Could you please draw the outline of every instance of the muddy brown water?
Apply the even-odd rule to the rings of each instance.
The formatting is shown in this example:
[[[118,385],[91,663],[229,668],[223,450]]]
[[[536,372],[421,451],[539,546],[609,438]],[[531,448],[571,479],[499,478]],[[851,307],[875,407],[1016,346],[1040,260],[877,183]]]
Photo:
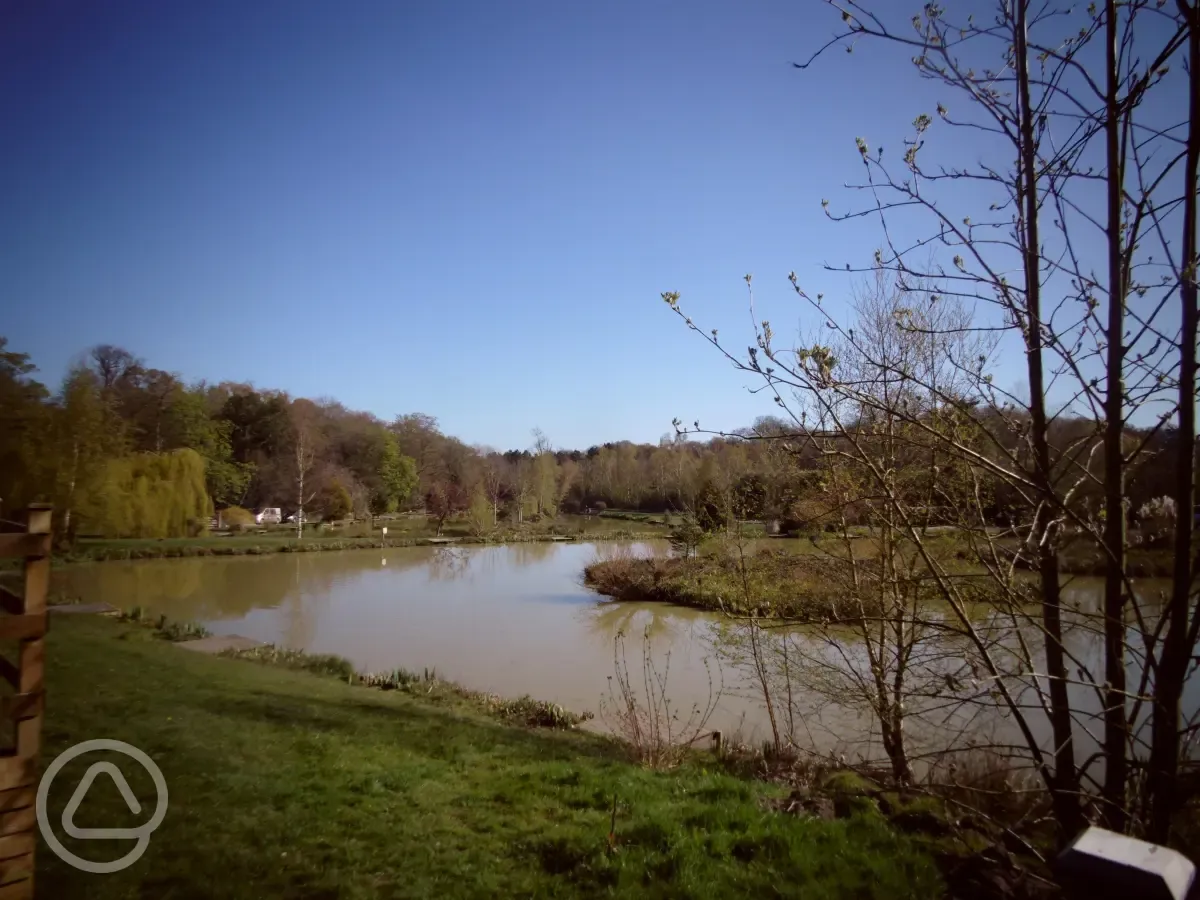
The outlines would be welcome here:
[[[469,687],[506,696],[527,695],[598,714],[597,727],[613,724],[603,713],[614,673],[614,640],[623,632],[629,673],[641,689],[643,649],[648,649],[660,673],[666,670],[668,693],[682,721],[713,692],[720,695],[707,727],[756,741],[770,736],[768,717],[755,686],[713,652],[713,641],[729,624],[717,614],[659,604],[616,603],[593,593],[581,584],[582,569],[601,554],[666,552],[662,541],[623,544],[541,543],[459,548],[433,547],[101,563],[71,567],[54,573],[52,590],[89,602],[106,602],[123,609],[139,606],[152,614],[201,623],[216,635],[237,635],[292,648],[347,657],[360,671],[429,670]],[[870,721],[856,711],[814,700],[792,724],[798,739],[824,752],[871,752]],[[981,743],[1007,731],[1007,724],[992,711],[969,725]],[[1099,596],[1099,582],[1077,578],[1069,589],[1072,598],[1089,605]],[[1200,679],[1192,680],[1185,703],[1193,711],[1200,703]],[[1079,653],[1092,657],[1100,648],[1081,635]],[[916,736],[918,743],[939,741],[937,732]]]
[[[682,707],[708,697],[707,644],[719,617],[699,611],[658,604],[619,604],[599,596],[581,585],[582,570],[606,545],[533,543],[483,547],[426,547],[99,563],[56,571],[51,590],[90,602],[107,602],[125,610],[138,606],[152,614],[201,623],[216,635],[233,634],[293,648],[345,656],[361,671],[433,669],[440,677],[505,696],[529,695],[598,714],[614,668],[614,639],[619,630],[627,633],[630,670],[640,667],[643,631],[648,633],[654,658],[665,664],[669,652],[671,693]],[[755,713],[752,704],[724,696],[715,727],[725,727]],[[663,551],[666,543],[624,544],[632,552]]]

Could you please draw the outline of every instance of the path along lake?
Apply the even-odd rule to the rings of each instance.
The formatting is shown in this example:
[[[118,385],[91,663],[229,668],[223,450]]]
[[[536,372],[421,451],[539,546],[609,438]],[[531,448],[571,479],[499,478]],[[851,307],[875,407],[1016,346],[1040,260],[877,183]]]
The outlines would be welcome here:
[[[138,606],[152,614],[201,623],[216,635],[234,634],[285,647],[344,656],[360,671],[436,669],[437,675],[472,688],[511,697],[527,694],[573,709],[598,713],[597,726],[606,726],[600,710],[614,672],[614,637],[624,631],[630,672],[641,685],[642,634],[648,634],[651,653],[660,670],[670,661],[668,693],[684,719],[693,703],[705,704],[710,686],[721,695],[709,727],[758,741],[769,735],[767,715],[750,682],[716,658],[712,641],[728,623],[717,614],[660,604],[618,603],[597,595],[580,584],[583,567],[617,545],[580,543],[530,543],[496,546],[424,547],[87,564],[55,571],[52,589],[87,602],[106,602],[125,610]],[[871,729],[868,719],[848,709],[815,702],[806,710],[797,735],[822,751],[863,750]],[[984,741],[1004,725],[992,715],[969,725]],[[1099,584],[1081,579],[1069,592],[1090,602]],[[666,546],[651,542],[622,545],[634,553],[663,551]],[[1193,680],[1184,705],[1196,709],[1197,680]]]

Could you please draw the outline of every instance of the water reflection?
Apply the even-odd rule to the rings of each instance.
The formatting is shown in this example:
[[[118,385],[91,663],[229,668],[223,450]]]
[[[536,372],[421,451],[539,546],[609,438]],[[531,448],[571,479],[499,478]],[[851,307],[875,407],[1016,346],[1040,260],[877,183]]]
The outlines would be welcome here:
[[[429,668],[472,687],[512,696],[528,693],[579,710],[597,710],[613,670],[614,636],[623,632],[631,671],[640,666],[643,635],[660,668],[670,654],[670,692],[677,709],[706,701],[710,677],[725,688],[711,726],[759,740],[769,734],[760,690],[713,648],[728,637],[730,622],[714,615],[658,604],[617,603],[597,597],[580,584],[582,569],[599,554],[663,552],[666,544],[647,542],[633,545],[527,544],[487,547],[435,547],[103,563],[55,572],[53,590],[125,608],[136,606],[177,619],[201,622],[216,634],[237,634],[286,646],[345,655],[360,669]],[[836,752],[878,754],[870,719],[800,689],[795,696],[789,726],[800,739],[810,736],[820,749]],[[1094,634],[1071,632],[1071,651],[1096,673],[1102,671],[1099,643]],[[1078,580],[1068,588],[1068,602],[1095,603],[1096,584]],[[993,718],[970,723],[969,733],[982,737],[1004,726]],[[1200,682],[1189,683],[1185,703],[1193,711],[1200,700]],[[813,639],[800,628],[779,635],[800,642]],[[855,653],[851,634],[840,651]],[[930,741],[945,736],[931,728]],[[1081,704],[1094,703],[1081,693]]]
[[[441,547],[105,563],[55,572],[55,589],[125,608],[140,606],[152,613],[201,622],[216,634],[236,634],[292,647],[347,656],[360,669],[432,668],[469,686],[509,695],[531,694],[575,708],[596,711],[613,669],[613,639],[619,631],[627,635],[631,665],[640,661],[642,633],[648,634],[651,651],[659,661],[671,654],[670,689],[679,706],[702,700],[708,689],[707,661],[715,617],[659,604],[618,604],[596,596],[581,585],[582,568],[613,545],[543,543],[471,548]],[[724,728],[756,714],[747,701],[732,696],[723,702]],[[625,546],[624,552],[662,552],[663,545],[643,543]]]

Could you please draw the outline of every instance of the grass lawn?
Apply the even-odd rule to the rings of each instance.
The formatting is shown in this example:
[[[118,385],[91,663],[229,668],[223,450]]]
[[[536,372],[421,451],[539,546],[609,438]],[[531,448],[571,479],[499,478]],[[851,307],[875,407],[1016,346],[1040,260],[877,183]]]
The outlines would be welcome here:
[[[152,638],[147,630],[89,617],[57,616],[49,633],[44,765],[75,742],[102,737],[128,741],[148,753],[162,768],[170,793],[169,811],[141,860],[117,875],[91,875],[72,869],[40,844],[38,851],[38,896],[105,898],[291,897],[296,898],[643,895],[708,897],[763,896],[926,898],[940,895],[940,880],[929,858],[877,816],[824,821],[783,816],[761,806],[776,789],[693,765],[662,775],[625,763],[616,745],[585,733],[538,731],[504,725],[453,702],[350,686],[331,678],[198,654]],[[149,818],[154,790],[136,763],[115,757],[144,808],[140,817],[131,815],[108,777],[97,779],[74,820],[79,827],[131,827]],[[50,790],[50,820],[56,824],[82,773],[104,754],[90,754],[67,765]],[[67,847],[90,859],[114,859],[128,850],[130,842],[65,840]],[[615,854],[606,850],[614,793],[618,802]]]

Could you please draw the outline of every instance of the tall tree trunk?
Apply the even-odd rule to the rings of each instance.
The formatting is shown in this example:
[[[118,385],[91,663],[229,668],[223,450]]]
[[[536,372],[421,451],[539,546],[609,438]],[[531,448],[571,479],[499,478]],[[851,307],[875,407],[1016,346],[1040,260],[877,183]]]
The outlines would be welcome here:
[[[1030,394],[1031,432],[1035,467],[1034,478],[1041,495],[1030,538],[1038,555],[1051,724],[1054,742],[1055,764],[1054,783],[1052,787],[1055,816],[1064,832],[1063,839],[1073,835],[1083,823],[1079,802],[1071,714],[1062,637],[1061,593],[1051,498],[1055,490],[1051,466],[1045,393],[1040,286],[1040,256],[1034,114],[1031,104],[1027,25],[1028,0],[1017,0],[1014,36],[1020,111],[1020,129],[1018,169],[1018,200],[1020,205],[1026,291],[1026,339]]]
[[[1124,500],[1125,472],[1122,443],[1124,427],[1123,367],[1125,352],[1124,330],[1126,291],[1124,271],[1121,211],[1124,170],[1121,156],[1118,51],[1119,38],[1117,0],[1106,0],[1106,112],[1108,297],[1104,450],[1105,521],[1103,538],[1106,552],[1104,597],[1105,633],[1105,777],[1103,791],[1105,820],[1111,829],[1123,832],[1126,822],[1126,800],[1128,725],[1126,705],[1125,612],[1124,574],[1125,570],[1126,532]]]
[[[304,439],[302,433],[297,436],[297,445],[296,456],[298,475],[298,500],[296,517],[297,539],[301,539],[303,534],[304,508],[304,481],[305,475],[304,452]]]
[[[1162,843],[1168,839],[1176,802],[1175,789],[1179,763],[1179,728],[1181,695],[1197,624],[1188,622],[1191,577],[1195,490],[1197,340],[1198,336],[1197,255],[1197,190],[1200,167],[1200,6],[1178,0],[1178,7],[1187,20],[1189,79],[1189,129],[1186,152],[1180,297],[1182,306],[1180,339],[1179,408],[1174,493],[1176,513],[1173,578],[1163,650],[1155,682],[1150,774],[1151,818],[1148,839]]]
[[[78,439],[73,444],[72,463],[71,472],[68,483],[66,502],[63,517],[62,531],[65,538],[70,539],[71,518],[78,470],[79,448]]]

